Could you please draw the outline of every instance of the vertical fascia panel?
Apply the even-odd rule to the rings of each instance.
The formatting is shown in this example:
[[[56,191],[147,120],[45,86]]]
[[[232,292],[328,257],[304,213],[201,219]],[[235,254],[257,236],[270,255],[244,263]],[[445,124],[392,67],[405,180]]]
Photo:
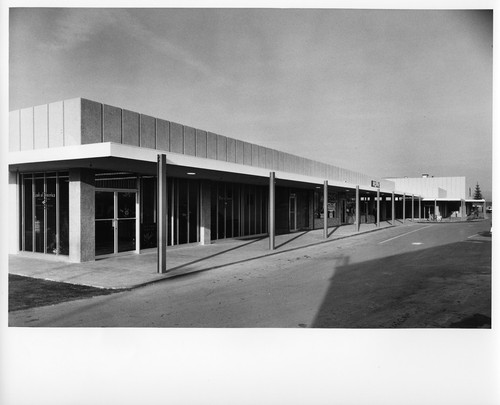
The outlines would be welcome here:
[[[145,148],[156,149],[156,122],[154,117],[149,116],[141,114],[140,117],[140,129],[139,133],[140,139],[140,146]]]
[[[227,138],[227,161],[229,162],[236,163],[236,143],[235,139],[231,138]]]
[[[258,166],[259,164],[259,149],[258,145],[252,144],[251,143],[252,153],[252,166]]]
[[[258,167],[265,168],[266,166],[266,157],[265,152],[266,152],[264,147],[259,145],[258,148],[258,155],[259,153],[258,162]]]
[[[266,158],[265,167],[268,169],[272,169],[273,165],[273,152],[271,149],[267,148],[265,148],[265,160]]]
[[[247,142],[243,142],[243,154],[244,152],[243,160],[243,164],[247,165],[252,166],[252,146],[251,144]]]
[[[48,120],[49,126],[49,147],[57,147],[64,146],[64,105],[62,101],[60,102],[50,103],[48,106],[49,116]]]
[[[81,138],[81,101],[80,97],[75,99],[67,100],[63,102],[63,110],[64,116],[63,120],[64,132],[64,146],[77,145],[82,145]]]
[[[170,126],[170,151],[175,153],[184,154],[184,148],[183,129],[182,125],[171,121]]]
[[[102,129],[103,129],[102,114],[103,106],[99,103],[81,98],[81,144],[87,144],[103,142],[103,138]]]
[[[184,126],[183,128],[184,136],[184,154],[194,156],[196,155],[196,132],[194,128],[188,126]]]
[[[20,122],[21,146],[21,150],[32,150],[34,147],[34,139],[33,116],[33,108],[27,108],[20,111]]]
[[[48,140],[48,105],[42,105],[34,107],[34,130],[33,128],[34,136],[34,149],[48,148],[49,145]]]
[[[244,145],[243,141],[239,140],[236,140],[236,163],[241,164],[245,163],[244,162]]]
[[[279,153],[278,151],[273,149],[272,152],[273,155],[272,160],[272,167],[273,171],[278,171],[280,170],[279,165]]]
[[[205,131],[200,130],[196,129],[196,156],[199,157],[206,158],[207,156],[207,132]],[[204,187],[208,187],[205,184]]]
[[[163,151],[170,151],[170,122],[160,119],[156,119],[156,149]]]
[[[285,153],[280,151],[278,153],[279,165],[279,167],[278,165],[280,171],[285,171]]]
[[[128,145],[135,146],[139,146],[139,129],[140,125],[139,120],[139,114],[135,112],[124,109],[122,111],[122,143]]]
[[[9,151],[21,151],[21,144],[20,121],[20,110],[16,110],[9,113]]]
[[[122,143],[122,119],[121,117],[122,113],[122,109],[104,104],[102,106],[103,108],[102,113],[103,127],[102,131],[103,135],[103,142],[107,142]]]
[[[217,159],[217,135],[211,132],[207,132],[207,158],[215,160]]]
[[[225,136],[217,135],[217,160],[226,161],[227,161],[227,139]]]

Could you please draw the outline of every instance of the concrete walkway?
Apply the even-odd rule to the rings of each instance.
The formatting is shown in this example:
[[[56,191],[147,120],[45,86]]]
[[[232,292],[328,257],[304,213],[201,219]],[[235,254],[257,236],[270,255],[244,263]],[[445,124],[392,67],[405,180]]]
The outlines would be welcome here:
[[[210,245],[195,245],[168,247],[167,252],[167,273],[161,274],[156,273],[156,263],[157,255],[155,250],[139,254],[134,253],[101,259],[91,262],[74,264],[62,261],[57,261],[25,255],[10,255],[9,260],[9,273],[55,281],[113,289],[132,288],[165,279],[208,270],[245,262],[270,255],[280,254],[313,245],[329,242],[348,237],[379,230],[374,224],[362,224],[358,233],[355,232],[354,225],[347,225],[329,228],[328,239],[323,239],[323,229],[311,231],[301,231],[276,237],[276,248],[273,252],[269,250],[269,237],[262,237],[243,239],[233,239],[218,241]],[[389,222],[382,222],[380,229],[393,227]]]

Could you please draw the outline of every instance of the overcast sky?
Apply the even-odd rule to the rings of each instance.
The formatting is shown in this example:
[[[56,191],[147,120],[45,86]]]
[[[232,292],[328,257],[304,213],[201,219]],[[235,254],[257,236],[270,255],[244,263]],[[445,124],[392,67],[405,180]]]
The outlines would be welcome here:
[[[492,11],[291,10],[161,9],[10,9],[10,110],[76,97],[82,97],[151,115],[380,177],[419,176],[423,173],[439,176],[466,176],[470,187],[479,182],[484,196],[490,199],[492,176]]]

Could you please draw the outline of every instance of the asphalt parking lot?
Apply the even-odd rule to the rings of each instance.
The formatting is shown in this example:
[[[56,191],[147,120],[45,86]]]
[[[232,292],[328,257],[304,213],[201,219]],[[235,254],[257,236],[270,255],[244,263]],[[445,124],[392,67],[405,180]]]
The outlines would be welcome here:
[[[10,312],[9,326],[94,326],[189,327],[260,327],[307,328],[491,328],[491,240],[489,220],[474,222],[431,224],[414,224],[392,228],[280,254],[162,281],[129,291],[43,307]]]

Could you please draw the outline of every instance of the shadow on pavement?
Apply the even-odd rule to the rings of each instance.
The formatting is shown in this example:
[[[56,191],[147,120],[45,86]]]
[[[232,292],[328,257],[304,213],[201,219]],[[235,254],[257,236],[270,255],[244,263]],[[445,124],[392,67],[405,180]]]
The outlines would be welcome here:
[[[181,269],[200,262],[222,255],[235,250],[241,249],[255,243],[260,241],[266,238],[267,236],[265,237],[258,238],[251,240],[252,241],[246,243],[240,244],[236,246],[214,254],[209,256],[206,256],[202,258],[174,267],[168,270],[170,272]]]
[[[322,328],[437,328],[450,327],[454,328],[491,327],[491,243],[478,244],[467,241],[462,241],[425,249],[419,248],[415,251],[357,263],[332,263],[334,272],[328,289],[311,327]]]

